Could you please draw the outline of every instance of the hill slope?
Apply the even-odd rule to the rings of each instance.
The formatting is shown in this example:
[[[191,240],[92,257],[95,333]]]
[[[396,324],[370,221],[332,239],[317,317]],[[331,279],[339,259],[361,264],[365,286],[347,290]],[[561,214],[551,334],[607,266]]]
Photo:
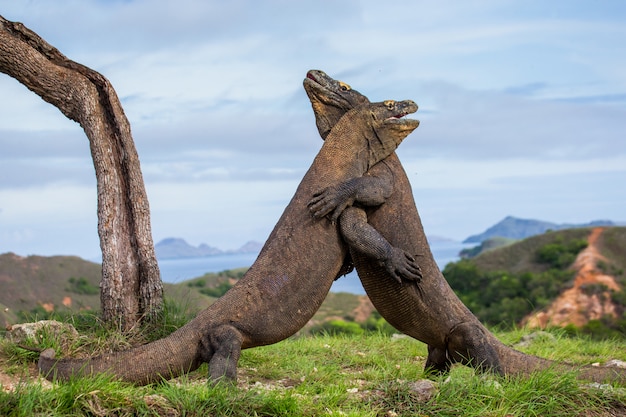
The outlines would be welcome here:
[[[101,265],[71,256],[55,256],[51,257],[35,256],[22,257],[12,253],[0,254],[0,303],[4,304],[5,308],[2,313],[2,325],[15,319],[18,311],[44,310],[48,312],[61,309],[92,310],[99,310],[99,282],[101,275]]]
[[[588,238],[588,246],[578,254],[572,268],[577,272],[572,287],[565,290],[543,311],[533,314],[525,319],[526,323],[531,327],[563,326],[569,324],[579,327],[585,326],[591,320],[609,319],[616,320],[621,318],[619,307],[611,299],[611,293],[621,292],[621,287],[617,282],[616,277],[608,274],[600,270],[601,262],[608,262],[607,258],[600,254],[598,242],[602,237],[604,229],[600,228],[594,228]]]
[[[12,253],[0,254],[0,323],[3,327],[23,321],[25,313],[30,321],[33,315],[41,318],[52,312],[65,312],[87,310],[98,312],[100,308],[99,283],[101,278],[101,265],[71,256],[58,256],[50,257],[34,256],[22,257]],[[170,298],[177,304],[192,312],[197,312],[207,307],[232,286],[245,272],[247,267],[214,273],[208,273],[200,277],[174,284],[164,284],[165,297]],[[308,325],[308,327],[318,326],[327,321],[334,319],[345,319],[361,323],[366,321],[374,310],[367,297],[344,293],[330,293],[324,303]]]
[[[482,253],[475,258],[462,260],[446,267],[444,274],[461,299],[483,321],[493,324],[525,322],[533,326],[545,327],[549,325],[608,328],[616,335],[620,333],[626,336],[626,296],[624,290],[626,279],[624,272],[626,268],[626,227],[596,227],[572,229],[550,232],[528,238],[510,245]]]

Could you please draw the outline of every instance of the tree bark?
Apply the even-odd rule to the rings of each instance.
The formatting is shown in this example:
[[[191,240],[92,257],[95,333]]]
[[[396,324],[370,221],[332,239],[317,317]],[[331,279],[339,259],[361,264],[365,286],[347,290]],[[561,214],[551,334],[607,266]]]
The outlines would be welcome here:
[[[98,210],[98,230],[102,255],[101,304],[103,321],[115,325],[122,330],[129,330],[144,319],[150,318],[161,310],[163,288],[154,249],[151,231],[149,206],[136,149],[132,138],[130,126],[116,93],[108,80],[99,73],[69,59],[22,24],[8,21],[0,15],[0,70],[19,81],[43,99],[57,107],[66,117],[79,123],[88,137],[97,180]]]

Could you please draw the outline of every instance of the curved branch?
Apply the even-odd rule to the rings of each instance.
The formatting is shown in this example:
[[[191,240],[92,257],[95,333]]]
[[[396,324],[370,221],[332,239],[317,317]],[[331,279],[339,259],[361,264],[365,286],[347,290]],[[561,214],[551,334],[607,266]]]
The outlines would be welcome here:
[[[109,322],[116,322],[123,330],[131,327],[139,320],[160,310],[162,301],[162,286],[151,233],[149,206],[138,158],[132,137],[130,125],[115,91],[108,80],[99,73],[85,66],[68,59],[56,49],[22,24],[8,21],[0,15],[0,70],[19,81],[46,101],[54,105],[67,117],[79,123],[88,137],[97,179],[98,197],[98,229],[102,254],[102,269],[101,295],[103,318]]]

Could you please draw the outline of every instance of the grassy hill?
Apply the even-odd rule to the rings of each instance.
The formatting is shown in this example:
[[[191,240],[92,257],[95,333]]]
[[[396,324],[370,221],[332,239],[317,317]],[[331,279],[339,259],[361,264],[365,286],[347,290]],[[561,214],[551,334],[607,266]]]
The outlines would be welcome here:
[[[486,271],[505,270],[512,272],[541,272],[549,269],[550,265],[537,259],[536,254],[539,249],[551,244],[586,240],[594,228],[578,228],[558,231],[551,231],[490,250],[482,253],[472,260],[480,268]],[[605,227],[597,245],[602,255],[617,269],[626,270],[626,227],[615,227]]]
[[[89,262],[77,257],[67,256],[55,256],[51,257],[35,256],[21,257],[12,253],[0,254],[0,301],[4,306],[1,315],[5,325],[10,323],[18,317],[20,312],[64,310],[92,310],[97,311],[99,307],[99,283],[101,275],[101,267],[98,263]]]
[[[562,299],[562,305],[580,303],[574,307],[588,315],[587,320],[578,318],[572,325],[598,335],[613,337],[626,337],[626,294],[623,290],[626,286],[626,227],[603,227],[599,228],[585,228],[548,232],[502,247],[483,252],[474,258],[466,259],[447,265],[443,272],[452,287],[463,301],[483,322],[508,326],[519,323],[533,313],[553,314],[549,308]],[[607,314],[598,315],[598,308]],[[550,322],[550,317],[543,317],[543,321]],[[584,251],[585,256],[577,258]]]
[[[626,284],[623,280],[626,269],[626,227],[615,227],[611,228],[607,228],[598,243],[599,249],[602,255],[606,257],[608,261],[600,267],[606,268],[608,272],[612,272],[621,277],[622,277],[622,283]]]
[[[77,257],[67,256],[44,257],[40,256],[21,257],[12,253],[0,254],[0,317],[2,328],[15,323],[50,317],[50,315],[64,315],[84,310],[98,312],[100,308],[99,285],[101,277],[101,265]],[[191,313],[202,310],[211,304],[234,284],[245,273],[247,267],[208,274],[176,284],[164,284],[164,296]],[[325,301],[305,330],[322,325],[326,322],[335,319],[363,322],[369,318],[372,308],[366,297],[344,293],[330,293]]]

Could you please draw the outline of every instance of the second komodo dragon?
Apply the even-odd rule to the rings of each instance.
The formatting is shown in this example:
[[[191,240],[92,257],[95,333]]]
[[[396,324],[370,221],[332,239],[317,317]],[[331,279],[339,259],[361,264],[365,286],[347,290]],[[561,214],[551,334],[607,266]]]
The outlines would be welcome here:
[[[578,378],[602,382],[610,381],[626,383],[626,370],[612,367],[576,367],[525,354],[506,346],[487,330],[454,293],[440,271],[430,250],[415,203],[407,176],[395,152],[377,164],[365,175],[325,189],[314,198],[310,205],[316,216],[330,215],[332,221],[338,218],[340,229],[349,246],[356,269],[367,294],[380,314],[397,329],[427,344],[429,352],[425,367],[444,373],[455,362],[508,375],[527,375],[536,370],[551,368],[567,371],[575,371]],[[324,138],[344,112],[369,101],[366,97],[342,82],[333,79],[321,71],[311,70],[303,82],[312,105],[320,135]],[[402,250],[418,259],[423,278],[419,286],[401,284],[386,263],[388,259],[393,259],[392,253],[398,253]]]
[[[360,106],[348,111],[334,127],[303,179],[251,268],[227,293],[185,325],[165,338],[126,351],[110,353],[87,359],[55,359],[55,351],[49,348],[40,354],[38,366],[41,373],[49,379],[67,380],[73,376],[87,376],[97,373],[107,373],[120,380],[144,384],[174,377],[198,368],[202,362],[209,362],[209,378],[216,380],[222,378],[235,379],[237,363],[242,349],[279,342],[301,329],[319,308],[342,267],[347,251],[335,225],[312,218],[306,204],[317,190],[361,176],[372,166],[392,153],[403,139],[419,125],[418,121],[402,117],[418,110],[416,104],[408,100],[399,102],[388,101]],[[419,274],[415,273],[412,278],[419,279]]]

